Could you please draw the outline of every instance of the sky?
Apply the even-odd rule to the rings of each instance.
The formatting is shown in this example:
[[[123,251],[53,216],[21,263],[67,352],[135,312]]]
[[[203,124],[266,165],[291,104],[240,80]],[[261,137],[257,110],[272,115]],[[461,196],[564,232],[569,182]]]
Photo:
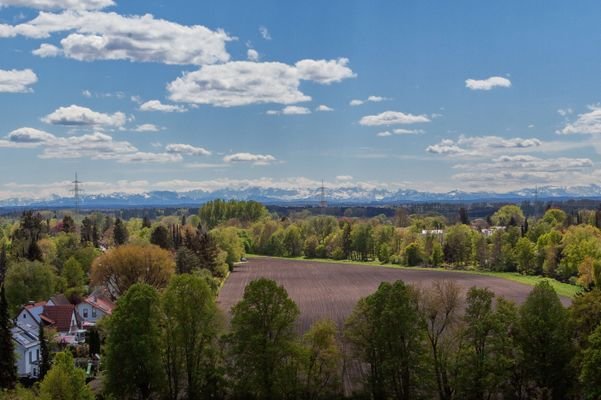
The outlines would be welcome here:
[[[0,198],[39,197],[67,194],[76,171],[88,193],[207,190],[252,186],[278,188],[327,186],[396,189],[408,188],[438,193],[452,190],[504,192],[538,186],[568,186],[596,184],[601,176],[601,4],[597,1],[349,1],[250,1],[0,0]]]

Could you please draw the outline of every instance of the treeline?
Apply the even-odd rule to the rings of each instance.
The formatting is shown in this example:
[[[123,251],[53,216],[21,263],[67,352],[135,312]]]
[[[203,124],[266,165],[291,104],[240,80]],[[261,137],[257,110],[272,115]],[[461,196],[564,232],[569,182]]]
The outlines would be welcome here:
[[[345,397],[343,379],[347,377],[346,397],[361,399],[410,399],[414,398],[463,399],[597,399],[601,394],[601,325],[601,292],[598,288],[577,297],[569,310],[563,307],[558,296],[547,282],[539,283],[521,306],[497,297],[487,289],[473,287],[465,295],[450,281],[435,282],[428,288],[418,288],[401,282],[382,283],[375,293],[360,300],[340,332],[332,320],[317,321],[303,336],[297,333],[298,306],[289,298],[286,290],[271,280],[259,279],[249,283],[240,302],[233,307],[230,328],[226,327],[215,301],[215,293],[201,275],[184,273],[173,276],[163,291],[141,282],[131,285],[120,298],[110,320],[102,326],[104,375],[102,393],[104,398],[173,399],[329,399]],[[59,352],[45,379],[32,390],[0,392],[0,399],[36,399],[91,398],[90,390],[83,381],[83,371],[74,368],[71,355]]]
[[[257,254],[288,257],[327,258],[341,260],[376,261],[411,266],[441,267],[493,271],[518,272],[529,275],[542,275],[588,287],[601,283],[601,212],[582,210],[573,217],[558,209],[548,209],[541,218],[525,217],[520,207],[507,204],[486,219],[469,220],[464,209],[458,215],[459,224],[449,225],[444,217],[435,215],[408,215],[404,209],[399,209],[394,219],[382,216],[369,219],[337,218],[329,216],[318,216],[304,218],[264,219],[244,229],[242,234],[249,238],[248,251]]]

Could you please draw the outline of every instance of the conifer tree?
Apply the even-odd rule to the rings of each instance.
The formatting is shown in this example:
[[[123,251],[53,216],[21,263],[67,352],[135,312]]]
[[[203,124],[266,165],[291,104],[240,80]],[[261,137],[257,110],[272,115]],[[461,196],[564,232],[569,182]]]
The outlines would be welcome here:
[[[8,312],[8,305],[5,294],[4,279],[6,268],[6,250],[3,248],[0,254],[0,389],[13,389],[17,380],[15,361],[14,345],[12,340],[11,327],[11,321]]]
[[[50,359],[50,355],[47,341],[45,337],[45,333],[43,323],[40,322],[38,339],[40,343],[40,349],[39,372],[39,379],[42,380],[50,369],[51,367]]]
[[[114,225],[114,241],[116,246],[122,245],[126,243],[128,239],[128,232],[126,227],[123,222],[120,218],[117,218]]]

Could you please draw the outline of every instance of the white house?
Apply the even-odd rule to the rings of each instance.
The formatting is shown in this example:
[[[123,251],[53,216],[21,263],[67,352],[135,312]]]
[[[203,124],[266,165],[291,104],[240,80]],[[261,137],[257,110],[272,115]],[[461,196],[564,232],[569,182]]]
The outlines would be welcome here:
[[[42,313],[47,302],[43,301],[38,303],[31,302],[21,308],[21,310],[15,320],[16,324],[21,325],[31,325],[35,324],[39,325],[41,320],[40,316]]]
[[[29,325],[19,324],[11,329],[12,337],[15,344],[16,363],[18,376],[25,378],[37,378],[39,373],[39,362],[41,358],[40,351],[40,344],[38,334],[35,330],[38,329],[38,325]]]
[[[84,325],[92,325],[104,317],[112,314],[115,304],[103,296],[96,293],[94,293],[83,299],[83,301],[76,306],[77,312],[84,322]]]

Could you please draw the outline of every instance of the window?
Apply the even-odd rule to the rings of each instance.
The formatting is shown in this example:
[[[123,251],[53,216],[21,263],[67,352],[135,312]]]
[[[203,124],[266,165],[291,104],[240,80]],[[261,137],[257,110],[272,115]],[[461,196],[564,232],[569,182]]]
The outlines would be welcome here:
[[[32,363],[33,363],[33,351],[30,351],[29,354],[29,362]]]
[[[88,310],[89,309],[85,308],[83,310],[83,316],[84,318],[88,318]]]
[[[95,318],[96,318],[97,314],[97,310],[94,308],[92,308],[92,317]]]
[[[40,350],[38,349],[36,349],[36,361],[39,361],[40,359]]]

